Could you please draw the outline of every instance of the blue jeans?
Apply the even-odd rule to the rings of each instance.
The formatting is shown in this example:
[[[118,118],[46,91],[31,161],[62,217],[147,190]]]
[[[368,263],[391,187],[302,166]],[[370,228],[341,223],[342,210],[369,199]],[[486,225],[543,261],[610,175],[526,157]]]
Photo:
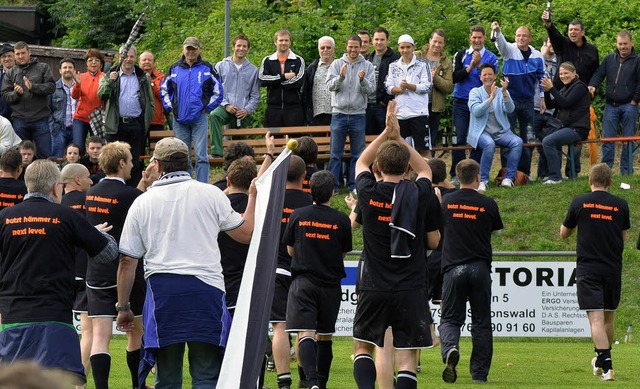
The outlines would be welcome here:
[[[13,122],[12,122],[15,133],[23,140],[30,140],[35,143],[36,149],[37,157],[41,159],[47,159],[51,154],[51,134],[48,121],[48,118],[45,118],[31,122],[28,122],[19,118],[12,118]]]
[[[534,105],[533,98],[529,99],[523,100],[514,100],[515,110],[507,115],[513,132],[519,135],[524,144],[527,142],[527,125],[533,125],[534,119]],[[528,175],[531,173],[531,165],[532,149],[528,147],[523,149],[517,169]],[[505,153],[501,151],[501,159],[504,165],[507,158]],[[518,123],[518,132],[515,131],[516,125],[516,120]]]
[[[51,156],[55,157],[60,158],[64,157],[64,152],[66,147],[72,140],[72,131],[71,127],[59,129],[56,133],[51,135],[52,141]]]
[[[581,136],[576,130],[566,127],[560,129],[544,138],[542,142],[543,146],[543,149],[547,163],[547,170],[549,179],[556,181],[562,180],[561,168],[562,154],[561,149],[563,145],[569,145],[570,148],[575,146],[573,144],[582,140]]]
[[[211,344],[200,342],[187,342],[189,350],[188,351],[189,370],[192,378],[192,388],[197,389],[211,389],[216,387],[223,357],[223,349],[217,346]],[[155,384],[155,388],[160,389],[182,389],[183,373],[183,363],[185,347],[185,343],[179,343],[168,346],[159,348],[157,354],[157,368]]]
[[[366,116],[366,135],[379,135],[383,131],[386,126],[385,119],[386,121],[386,112],[387,108],[383,105],[378,103],[370,103],[367,105]]]
[[[546,124],[551,115],[546,113],[542,114],[536,111],[534,115],[533,126],[534,133],[538,139],[543,139],[542,130]],[[539,154],[539,158],[537,170],[537,178],[547,177],[548,175],[546,158],[541,145],[536,148]]]
[[[603,133],[604,137],[617,137],[618,127],[621,123],[621,136],[634,136],[636,131],[636,122],[638,114],[638,106],[629,104],[614,106],[606,103],[603,118]],[[602,162],[607,164],[610,168],[613,166],[615,151],[615,147],[616,143],[612,142],[606,142],[602,144]],[[629,171],[629,158],[634,156],[630,156],[627,148],[623,146],[620,164],[620,170],[622,174],[633,174],[633,170]]]
[[[507,149],[503,148],[508,147],[508,156],[506,166],[505,178],[515,181],[517,170],[517,166],[523,150],[523,141],[516,135],[511,132],[507,132],[495,141],[490,134],[483,132],[479,138],[477,148],[482,151],[480,166],[481,181],[489,181],[489,176],[494,156],[496,144],[503,146],[502,151]]]
[[[80,155],[83,155],[85,153],[86,143],[87,134],[90,133],[90,124],[84,122],[74,118],[72,129],[72,143],[77,144],[80,148]]]
[[[349,190],[355,189],[355,166],[358,159],[364,150],[366,144],[365,139],[366,116],[363,114],[352,115],[342,114],[333,114],[331,122],[330,151],[330,159],[328,165],[328,169],[334,176],[334,180],[335,190],[339,185],[340,169],[345,147],[346,137],[349,136],[350,142],[350,150],[351,158],[348,176],[348,186]]]
[[[456,266],[443,274],[442,300],[441,307],[442,313],[439,328],[441,344],[441,352],[444,360],[448,351],[454,347],[460,350],[459,342],[461,327],[465,322],[467,315],[466,303],[468,299],[471,312],[471,321],[472,351],[470,361],[470,370],[472,379],[486,380],[491,365],[493,350],[493,339],[491,325],[491,266],[484,261],[475,261]]]
[[[208,114],[202,113],[198,119],[190,123],[179,123],[174,119],[173,125],[175,136],[185,142],[190,149],[193,140],[196,163],[196,180],[205,183],[209,183],[209,170],[210,168],[207,149],[208,143]],[[189,174],[192,170],[191,165],[191,156],[189,153]]]
[[[467,145],[467,138],[470,119],[470,113],[467,100],[458,99],[454,99],[452,110],[452,115],[454,128],[458,143],[452,144],[454,146],[463,146]],[[451,177],[455,177],[455,167],[460,161],[466,158],[466,154],[464,150],[454,150],[452,153],[452,164],[450,170]],[[481,155],[480,151],[474,149],[470,153],[470,158],[480,163]]]

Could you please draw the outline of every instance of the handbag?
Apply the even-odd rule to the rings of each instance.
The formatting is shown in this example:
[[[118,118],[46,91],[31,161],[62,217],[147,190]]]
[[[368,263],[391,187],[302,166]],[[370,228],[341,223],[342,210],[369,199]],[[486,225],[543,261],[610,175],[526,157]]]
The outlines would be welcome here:
[[[106,138],[105,127],[105,112],[102,107],[98,107],[88,115],[91,132],[92,136],[98,136],[103,139]]]
[[[555,117],[549,117],[546,122],[545,126],[543,127],[541,132],[542,138],[543,139],[547,136],[552,134],[558,130],[564,127],[561,120]]]

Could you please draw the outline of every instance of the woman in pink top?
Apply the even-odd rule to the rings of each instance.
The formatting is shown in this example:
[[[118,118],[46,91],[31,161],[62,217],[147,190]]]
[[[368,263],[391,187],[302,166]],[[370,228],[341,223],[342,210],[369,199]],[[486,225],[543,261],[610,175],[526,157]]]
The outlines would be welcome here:
[[[88,71],[79,75],[75,74],[75,79],[76,83],[71,93],[72,97],[78,101],[73,123],[72,134],[73,143],[80,145],[82,155],[85,151],[85,142],[87,135],[90,130],[89,119],[89,114],[102,105],[102,101],[97,94],[100,78],[103,74],[101,70],[104,64],[104,57],[101,51],[92,47],[85,53],[85,60],[87,65]]]

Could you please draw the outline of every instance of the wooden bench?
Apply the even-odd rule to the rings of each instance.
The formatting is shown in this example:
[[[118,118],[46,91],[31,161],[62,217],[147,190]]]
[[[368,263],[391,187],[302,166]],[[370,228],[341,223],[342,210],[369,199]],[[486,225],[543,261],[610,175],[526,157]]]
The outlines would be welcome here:
[[[274,137],[274,141],[277,152],[286,146],[287,138],[299,138],[303,136],[308,136],[312,137],[318,146],[318,164],[326,164],[330,158],[330,126],[300,126],[295,127],[255,128],[227,129],[223,131],[223,148],[226,149],[232,144],[241,141],[252,147],[255,153],[257,161],[261,162],[264,154],[267,152],[264,138],[269,130]],[[173,131],[167,130],[150,131],[150,154],[151,154],[157,142],[166,137],[174,136]],[[222,166],[223,162],[223,158],[218,156],[210,156],[209,163],[213,166]],[[347,139],[343,159],[350,159],[350,145]],[[365,139],[367,145],[373,141],[376,137],[375,135],[367,135]],[[151,156],[145,156],[142,158],[148,158]]]

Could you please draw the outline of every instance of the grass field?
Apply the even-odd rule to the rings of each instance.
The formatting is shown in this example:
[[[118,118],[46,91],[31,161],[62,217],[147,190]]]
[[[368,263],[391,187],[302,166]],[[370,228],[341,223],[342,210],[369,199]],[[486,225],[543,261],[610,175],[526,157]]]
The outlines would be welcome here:
[[[590,361],[593,355],[593,348],[589,339],[539,338],[494,338],[494,358],[489,378],[491,387],[502,388],[583,388],[604,385],[614,385],[620,388],[640,388],[640,332],[636,334],[635,342],[623,345],[622,340],[628,324],[633,323],[636,328],[640,328],[640,290],[637,283],[640,278],[640,252],[635,247],[639,231],[637,222],[640,218],[640,176],[621,176],[617,173],[610,192],[626,199],[630,205],[632,226],[623,257],[623,286],[621,303],[616,316],[616,337],[621,343],[613,347],[612,353],[617,379],[614,383],[602,382],[591,374]],[[575,196],[589,191],[587,175],[590,164],[583,149],[582,172],[577,180],[570,180],[558,185],[543,185],[539,182],[508,189],[491,186],[486,194],[494,198],[499,206],[505,227],[502,234],[493,238],[493,250],[501,251],[575,250],[575,235],[563,242],[559,237],[559,229],[571,200]],[[352,372],[352,341],[348,337],[334,341],[334,357],[329,385],[330,389],[347,389],[355,387]],[[452,387],[443,383],[441,378],[442,364],[438,350],[425,350],[422,355],[422,371],[419,375],[419,388]],[[111,374],[111,387],[116,388],[130,387],[124,354],[125,341],[123,337],[116,337],[112,344],[113,364]],[[456,387],[468,387],[471,383],[468,366],[471,345],[469,339],[463,338],[461,345],[462,358],[459,367],[459,377]],[[348,212],[343,200],[345,192],[333,199],[333,206]],[[275,373],[267,373],[266,385],[273,389],[277,388]],[[354,231],[354,249],[362,249],[361,231]],[[575,260],[571,258],[541,257],[534,260]],[[631,185],[631,190],[620,189],[621,181]],[[503,260],[526,261],[528,257],[514,257]],[[294,387],[297,382],[297,371],[293,363]],[[186,373],[184,387],[190,387],[190,381]],[[636,157],[636,175],[640,170]],[[90,379],[88,388],[94,388]],[[537,164],[535,156],[532,166]],[[616,165],[613,172],[619,172]],[[494,167],[499,165],[497,158]]]

